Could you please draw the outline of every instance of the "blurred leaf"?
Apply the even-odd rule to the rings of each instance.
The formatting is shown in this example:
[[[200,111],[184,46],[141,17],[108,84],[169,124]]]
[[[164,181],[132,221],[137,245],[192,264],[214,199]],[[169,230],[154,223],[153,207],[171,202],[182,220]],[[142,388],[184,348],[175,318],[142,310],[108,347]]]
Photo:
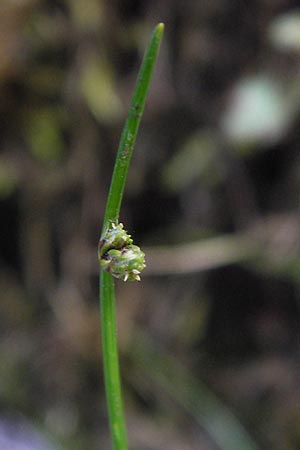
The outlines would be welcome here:
[[[85,0],[68,0],[67,2],[69,5],[73,21],[77,27],[83,30],[97,30],[102,25],[103,19],[103,5],[101,1],[97,0],[89,0],[88,2]]]
[[[238,82],[233,89],[228,107],[221,120],[221,127],[231,142],[237,144],[264,142],[272,142],[277,140],[283,134],[290,122],[290,109],[279,85],[266,76],[260,75],[243,79]]]
[[[131,354],[134,359],[134,364],[137,369],[141,371],[142,378],[148,378],[170,396],[190,414],[194,417],[198,424],[208,432],[213,440],[221,450],[258,450],[259,448],[239,420],[219,397],[206,385],[197,377],[194,377],[192,373],[183,365],[178,363],[177,359],[163,353],[161,349],[156,348],[148,337],[142,332],[137,332]]]
[[[269,28],[268,34],[271,42],[274,46],[280,49],[285,50],[291,50],[300,51],[300,11],[298,10],[289,13],[283,14],[278,17],[274,19]]]
[[[64,149],[64,143],[61,134],[59,117],[57,112],[48,108],[45,108],[37,111],[30,112],[29,116],[25,118],[26,124],[25,133],[32,155],[39,160],[46,162],[56,162],[61,156]]]
[[[99,121],[109,123],[119,117],[122,112],[122,105],[117,93],[114,85],[112,72],[107,62],[99,58],[95,55],[91,55],[83,64],[80,83],[83,96],[90,110]]]
[[[173,191],[180,191],[194,181],[200,178],[210,185],[217,183],[220,179],[220,172],[216,166],[217,154],[217,144],[212,134],[207,131],[198,131],[191,135],[179,150],[173,157],[166,167],[162,174],[164,185]]]
[[[19,175],[15,167],[8,161],[3,160],[1,161],[0,162],[0,199],[3,199],[9,197],[14,191],[17,188],[19,180]]]

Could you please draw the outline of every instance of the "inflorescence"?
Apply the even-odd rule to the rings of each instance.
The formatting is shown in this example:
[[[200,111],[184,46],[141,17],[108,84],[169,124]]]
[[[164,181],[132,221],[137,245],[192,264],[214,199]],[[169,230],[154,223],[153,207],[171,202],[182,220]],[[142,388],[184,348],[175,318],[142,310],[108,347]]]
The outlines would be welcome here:
[[[140,272],[146,267],[145,260],[145,255],[137,245],[134,245],[131,236],[126,232],[122,223],[116,224],[112,222],[100,238],[98,249],[98,256],[101,268],[111,274],[111,275],[124,281],[140,281]]]

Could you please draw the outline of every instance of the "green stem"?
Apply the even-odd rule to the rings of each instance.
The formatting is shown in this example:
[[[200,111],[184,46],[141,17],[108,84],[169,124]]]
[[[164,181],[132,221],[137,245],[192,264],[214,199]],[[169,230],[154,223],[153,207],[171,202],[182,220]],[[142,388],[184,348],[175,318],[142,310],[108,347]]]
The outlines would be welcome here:
[[[121,137],[112,178],[104,217],[103,228],[103,233],[111,222],[118,223],[119,214],[129,165],[150,84],[151,79],[163,33],[164,25],[159,23],[154,30],[143,60],[129,112]],[[100,274],[100,300],[103,358],[105,386],[113,445],[114,450],[124,450],[128,449],[122,401],[118,357],[114,283],[111,275],[101,269]]]
[[[128,447],[122,401],[118,356],[116,324],[115,301],[114,282],[110,274],[102,270],[101,273],[100,292],[101,312],[102,340],[103,358],[105,385],[108,409],[109,420],[110,424],[113,446],[114,450],[127,450]]]

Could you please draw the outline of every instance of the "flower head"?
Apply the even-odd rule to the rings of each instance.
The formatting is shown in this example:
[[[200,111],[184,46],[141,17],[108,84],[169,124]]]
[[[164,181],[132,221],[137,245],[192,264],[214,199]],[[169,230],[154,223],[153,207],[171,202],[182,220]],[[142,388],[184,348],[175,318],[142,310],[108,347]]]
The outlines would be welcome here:
[[[112,224],[106,231],[101,238],[99,242],[99,248],[98,252],[99,260],[102,269],[110,273],[111,275],[124,281],[140,281],[140,272],[146,267],[145,260],[145,255],[138,246],[134,245],[130,235],[125,231],[122,224]]]

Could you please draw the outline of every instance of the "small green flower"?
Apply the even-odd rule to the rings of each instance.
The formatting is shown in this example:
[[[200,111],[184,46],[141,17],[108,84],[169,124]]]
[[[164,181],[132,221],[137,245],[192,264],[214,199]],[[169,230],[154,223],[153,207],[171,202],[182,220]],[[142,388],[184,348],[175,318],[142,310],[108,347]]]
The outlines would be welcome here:
[[[123,228],[123,224],[113,224],[112,222],[111,226],[100,239],[98,255],[100,264],[102,269],[110,273],[111,275],[124,281],[140,281],[140,272],[146,267],[145,262],[145,255],[138,246],[132,244],[132,239]]]
[[[99,258],[100,258],[111,249],[122,249],[124,246],[131,245],[133,242],[130,235],[126,232],[122,223],[117,224],[111,223],[110,227],[106,230],[100,239],[99,244]]]

